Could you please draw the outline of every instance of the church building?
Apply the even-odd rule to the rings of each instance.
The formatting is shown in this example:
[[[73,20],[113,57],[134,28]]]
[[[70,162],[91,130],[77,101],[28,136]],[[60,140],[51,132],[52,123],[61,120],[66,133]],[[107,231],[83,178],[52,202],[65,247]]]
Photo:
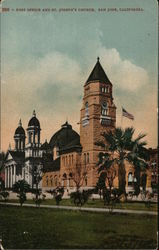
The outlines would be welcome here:
[[[22,127],[22,123],[20,119],[19,124],[19,125],[15,131],[14,138],[15,143],[15,147],[14,150],[9,149],[7,153],[4,166],[5,166],[5,187],[8,188],[12,188],[14,184],[15,183],[19,180],[24,179],[29,183],[32,188],[35,186],[34,175],[34,171],[37,171],[37,169],[42,167],[42,153],[40,139],[40,132],[41,130],[39,121],[36,117],[36,114],[34,110],[33,112],[33,117],[29,120],[28,124],[27,133],[27,143],[26,140],[26,134],[24,128]]]

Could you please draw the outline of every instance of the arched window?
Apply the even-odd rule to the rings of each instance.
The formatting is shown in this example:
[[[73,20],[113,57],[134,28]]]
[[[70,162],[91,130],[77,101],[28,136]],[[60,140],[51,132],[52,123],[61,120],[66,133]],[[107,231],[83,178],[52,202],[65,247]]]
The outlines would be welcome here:
[[[53,181],[52,176],[50,176],[50,181],[52,187],[53,185]]]
[[[48,176],[46,176],[46,184],[48,187]]]
[[[33,133],[31,133],[33,132],[29,133],[29,143],[32,143],[33,141]]]
[[[53,155],[54,161],[58,156],[59,158],[59,147],[58,146],[54,146],[53,151]]]
[[[63,164],[65,167],[65,157],[63,157]]]
[[[128,186],[132,186],[133,184],[133,177],[132,172],[129,172],[128,177]]]
[[[106,102],[105,101],[102,105],[101,109],[101,113],[103,116],[107,116],[108,114],[108,106]]]
[[[73,164],[73,154],[72,156],[72,166]]]
[[[86,102],[85,105],[85,116],[89,116],[89,111],[88,102]]]
[[[84,153],[84,164],[86,164],[86,153]]]
[[[72,181],[73,176],[72,173],[69,173],[69,186],[72,187],[73,185],[73,179]]]
[[[145,173],[143,173],[141,177],[141,186],[144,192],[146,190],[147,178],[147,174]]]
[[[55,187],[58,185],[57,180],[57,176],[55,175],[54,179]]]
[[[65,172],[63,175],[64,180],[65,179],[67,179],[67,176]]]
[[[65,188],[67,185],[67,176],[65,172],[63,175],[63,184]]]
[[[85,186],[87,186],[87,174],[85,177]]]
[[[89,153],[87,153],[87,163],[89,163]]]
[[[71,156],[69,154],[69,165],[71,165]]]

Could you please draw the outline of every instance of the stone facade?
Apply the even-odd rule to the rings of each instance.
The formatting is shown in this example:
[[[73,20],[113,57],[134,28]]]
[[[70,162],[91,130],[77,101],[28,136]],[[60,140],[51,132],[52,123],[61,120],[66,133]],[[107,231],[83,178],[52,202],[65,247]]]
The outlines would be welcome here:
[[[46,172],[43,177],[43,181],[42,185],[44,189],[52,189],[58,186],[63,186],[66,190],[70,191],[75,189],[79,185],[82,189],[86,189],[95,187],[99,176],[97,170],[98,154],[104,150],[95,144],[95,143],[102,140],[101,134],[110,130],[115,129],[116,125],[116,107],[113,101],[113,88],[112,84],[107,77],[98,59],[96,64],[93,70],[88,79],[84,85],[84,90],[83,101],[82,106],[80,112],[80,144],[81,148],[74,147],[70,148],[66,146],[64,151],[59,150],[59,154],[60,162],[58,171],[51,170]],[[127,162],[125,162],[126,170],[126,191],[128,192],[133,190],[134,186],[134,167]],[[147,179],[146,180],[146,185],[147,189],[151,191],[151,172],[149,168],[146,172]],[[113,187],[118,187],[118,176],[116,176],[113,182]],[[51,179],[58,179],[55,181],[47,181]],[[115,171],[118,171],[117,166]],[[53,152],[55,148],[54,146]]]

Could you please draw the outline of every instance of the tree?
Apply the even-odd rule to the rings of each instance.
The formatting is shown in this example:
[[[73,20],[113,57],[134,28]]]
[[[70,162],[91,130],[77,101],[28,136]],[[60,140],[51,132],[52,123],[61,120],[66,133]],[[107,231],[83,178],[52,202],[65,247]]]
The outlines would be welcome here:
[[[110,157],[108,153],[99,152],[99,160],[98,164],[99,170],[98,168],[98,173],[100,173],[99,179],[97,184],[99,185],[100,183],[102,190],[104,203],[105,205],[109,205],[111,201],[116,201],[116,193],[113,193],[112,191],[113,183],[117,173],[116,169],[112,163],[114,162],[110,159]]]
[[[84,181],[87,186],[87,177],[88,169],[86,164],[77,163],[75,167],[76,168],[71,169],[72,175],[72,180],[74,181],[76,189],[76,191],[71,193],[70,197],[73,199],[75,205],[82,205],[87,202],[88,199],[92,194],[94,190],[80,190],[81,187],[84,186]]]
[[[83,187],[84,181],[86,181],[87,173],[88,172],[87,169],[86,165],[84,166],[83,166],[79,163],[77,163],[75,168],[73,169],[72,170],[72,179],[74,182],[76,187],[76,191],[80,191],[79,190],[82,185]]]
[[[5,190],[5,183],[2,177],[0,177],[0,191]]]
[[[36,205],[39,206],[40,206],[40,204],[42,200],[41,198],[40,200],[40,196],[42,192],[40,187],[39,186],[40,183],[42,179],[43,173],[43,164],[37,165],[33,164],[33,166],[31,170],[32,176],[32,193],[35,194],[35,198],[34,200]],[[35,184],[35,189],[34,187]]]
[[[2,151],[1,153],[0,151],[0,172],[3,170],[4,166],[3,164],[5,160],[6,154],[6,153]]]
[[[147,162],[149,159],[149,151],[143,146],[145,146],[148,144],[144,141],[139,141],[145,137],[145,134],[139,134],[137,138],[136,139],[132,141],[132,145],[131,146],[132,148],[127,157],[128,161],[132,163],[134,167],[135,171],[134,172],[134,178],[136,178],[136,182],[134,183],[135,195],[138,195],[140,192],[141,176],[141,172],[145,172],[146,168],[148,167],[148,163]]]
[[[103,167],[108,167],[117,165],[118,167],[118,171],[119,187],[120,193],[125,195],[126,197],[126,192],[125,188],[126,184],[126,178],[125,161],[132,163],[136,162],[136,166],[138,161],[138,167],[142,166],[139,163],[144,162],[146,165],[145,158],[145,150],[144,146],[146,145],[146,142],[141,142],[139,141],[145,137],[144,133],[139,135],[134,141],[133,137],[134,135],[134,131],[135,131],[133,127],[129,127],[125,129],[119,128],[115,128],[112,132],[111,130],[106,133],[101,134],[103,135],[104,141],[97,142],[96,145],[100,146],[107,152],[105,156],[106,157],[99,158],[99,162],[101,163]]]
[[[5,154],[2,150],[2,152],[0,152],[0,190],[4,190],[5,188],[4,175],[5,175],[4,172],[4,163],[6,155],[6,152]]]
[[[97,184],[96,182],[96,187],[99,192],[100,198],[101,200],[101,196],[102,194],[104,189],[106,189],[105,180],[106,182],[106,173],[104,172],[102,172],[99,177]]]
[[[30,185],[24,180],[20,180],[14,184],[13,187],[13,191],[17,193],[18,194],[17,196],[19,199],[19,201],[22,207],[23,204],[26,200],[26,193],[30,191]]]

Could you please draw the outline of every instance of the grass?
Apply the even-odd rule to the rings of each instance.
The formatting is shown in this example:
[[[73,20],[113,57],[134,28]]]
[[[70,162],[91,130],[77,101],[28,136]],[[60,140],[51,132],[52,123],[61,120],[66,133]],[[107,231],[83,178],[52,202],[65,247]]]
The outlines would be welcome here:
[[[118,204],[118,202],[115,206],[115,208],[124,209],[140,210],[147,211],[157,211],[157,203],[151,203],[150,206],[146,206],[146,204],[145,202],[129,201],[127,202],[122,203]],[[104,207],[104,203],[103,200],[95,200],[89,199],[87,203],[83,205],[85,206],[83,207],[93,207],[102,208]],[[69,199],[63,199],[60,203],[60,205],[69,206],[75,206],[73,202]],[[49,199],[42,202],[43,205],[56,205],[55,199]],[[34,201],[32,200],[28,200],[24,203],[33,204],[34,204]],[[17,200],[8,200],[8,202],[16,203],[20,201]]]
[[[10,248],[11,249],[47,249],[51,248],[66,249],[131,249],[153,249],[157,247],[157,239],[156,235],[157,229],[157,217],[148,215],[118,214],[91,213],[78,211],[61,211],[54,209],[19,207],[11,207],[4,205],[0,205],[0,230],[3,241],[3,247],[6,249]]]

